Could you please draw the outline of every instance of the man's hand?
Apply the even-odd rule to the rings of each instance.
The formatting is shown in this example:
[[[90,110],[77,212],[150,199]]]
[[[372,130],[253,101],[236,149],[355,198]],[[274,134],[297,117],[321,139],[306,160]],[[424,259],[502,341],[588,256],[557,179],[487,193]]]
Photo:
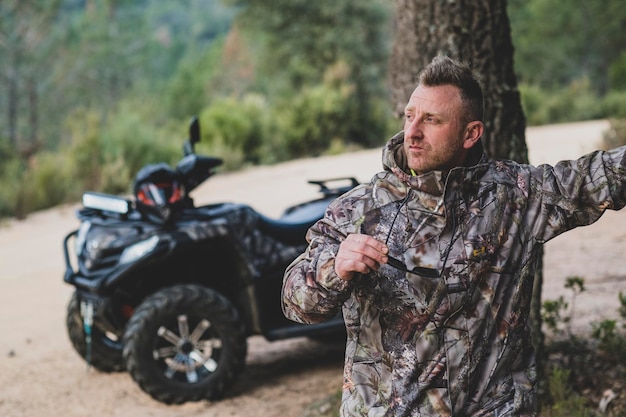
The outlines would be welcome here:
[[[344,280],[351,280],[355,273],[367,274],[374,270],[378,270],[381,264],[387,263],[387,257],[388,249],[385,244],[367,235],[361,234],[350,234],[340,245],[335,261],[335,271],[340,278]]]

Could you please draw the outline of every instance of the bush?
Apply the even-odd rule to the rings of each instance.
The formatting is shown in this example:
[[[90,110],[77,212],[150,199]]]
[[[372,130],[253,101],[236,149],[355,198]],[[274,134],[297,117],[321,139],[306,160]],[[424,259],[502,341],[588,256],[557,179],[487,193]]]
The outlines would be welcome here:
[[[59,152],[62,155],[65,163],[70,166],[76,180],[75,187],[80,190],[98,190],[100,179],[100,173],[103,163],[101,139],[102,133],[102,114],[96,111],[85,109],[78,109],[71,114],[65,122],[65,141]]]
[[[590,413],[589,407],[586,403],[586,399],[572,391],[570,379],[571,371],[557,366],[552,369],[548,376],[548,381],[549,393],[551,400],[551,405],[542,410],[542,415],[548,417],[588,417]]]
[[[598,119],[610,116],[610,112],[620,110],[622,105],[626,105],[621,96],[601,98],[592,90],[589,80],[581,79],[573,82],[565,88],[557,90],[544,90],[539,87],[522,84],[519,86],[522,102],[528,125],[534,126],[546,124]]]
[[[66,156],[62,154],[49,152],[39,152],[27,162],[14,158],[4,163],[0,180],[4,185],[0,189],[0,217],[6,217],[13,216],[19,218],[25,218],[28,213],[71,201],[77,198],[80,194],[75,185],[75,180],[70,166],[66,162]]]
[[[626,51],[622,51],[618,58],[612,62],[609,68],[609,77],[610,83],[612,88],[617,89],[626,90]]]
[[[26,213],[24,207],[25,198],[24,195],[25,189],[23,185],[23,180],[26,169],[25,164],[17,158],[13,157],[4,159],[1,167],[0,180],[3,185],[0,189],[0,217],[7,217],[14,216],[20,218],[25,217]]]
[[[184,130],[171,135],[168,129],[160,128],[152,121],[146,121],[139,114],[123,106],[116,114],[112,115],[102,133],[100,140],[103,164],[115,163],[119,164],[123,162],[129,174],[133,176],[146,164],[163,162],[173,165],[182,155],[182,138],[184,138]],[[111,183],[111,179],[101,179],[102,182]]]
[[[263,157],[261,144],[266,140],[267,124],[266,116],[267,112],[267,106],[263,98],[257,95],[248,95],[239,100],[232,98],[224,98],[213,102],[209,107],[204,109],[200,116],[200,121],[202,140],[198,149],[203,153],[221,157],[224,161],[224,167],[228,170],[239,168],[247,163],[256,164],[262,162]]]
[[[29,212],[54,206],[63,203],[79,200],[82,193],[88,190],[117,194],[130,192],[135,173],[143,166],[150,163],[165,162],[172,165],[182,157],[182,148],[186,123],[176,126],[176,136],[173,140],[169,130],[144,121],[141,114],[132,110],[129,102],[121,105],[119,111],[109,116],[108,123],[103,122],[104,116],[100,112],[82,108],[75,111],[66,119],[60,148],[55,152],[39,152],[27,161],[0,150],[3,161],[0,172],[4,185],[0,190],[0,217],[15,216],[23,219]]]
[[[319,156],[326,150],[334,138],[346,139],[346,132],[344,126],[346,122],[347,97],[352,93],[345,87],[343,91],[320,85],[304,88],[290,103],[286,103],[275,114],[285,149],[290,157],[295,158],[310,156]]]
[[[71,166],[65,163],[66,158],[63,154],[57,153],[44,152],[36,155],[32,160],[30,168],[26,173],[23,187],[28,196],[24,207],[26,212],[30,212],[50,207],[71,201],[79,198],[81,192],[74,186],[75,182]]]
[[[550,417],[573,416],[596,416],[594,409],[604,402],[604,408],[611,407],[602,413],[611,416],[623,416],[626,409],[626,399],[607,396],[607,392],[621,389],[622,382],[626,376],[626,336],[626,295],[619,293],[620,307],[619,311],[622,321],[621,329],[617,320],[605,320],[599,323],[592,323],[593,330],[590,337],[575,335],[570,331],[561,332],[557,329],[569,328],[569,324],[574,313],[575,297],[584,290],[584,279],[580,277],[569,277],[565,286],[573,292],[571,304],[565,303],[562,296],[556,301],[544,300],[542,317],[551,317],[555,320],[544,322],[550,330],[556,330],[555,335],[546,346],[545,352],[547,356],[544,361],[547,365],[548,390],[541,398],[541,415]]]
[[[601,106],[601,110],[603,117],[612,118],[622,119],[626,119],[626,91],[611,91],[602,99]]]

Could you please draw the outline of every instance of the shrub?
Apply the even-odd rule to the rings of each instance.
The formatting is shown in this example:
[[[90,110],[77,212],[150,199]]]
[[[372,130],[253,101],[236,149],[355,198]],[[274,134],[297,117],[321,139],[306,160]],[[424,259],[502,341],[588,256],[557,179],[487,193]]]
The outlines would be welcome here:
[[[589,416],[596,415],[593,409],[603,401],[607,407],[606,397],[607,389],[619,389],[626,374],[626,363],[623,358],[626,357],[626,334],[623,330],[626,326],[626,322],[622,323],[622,330],[618,325],[618,320],[605,320],[599,323],[592,323],[593,330],[590,337],[581,337],[568,332],[567,337],[552,338],[545,351],[547,355],[545,362],[548,366],[548,392],[542,396],[541,415],[550,417],[573,416]],[[544,300],[543,308],[544,320],[546,312],[551,312],[554,320],[546,323],[550,330],[567,328],[574,313],[575,297],[584,290],[584,279],[579,277],[569,277],[565,286],[572,291],[572,302],[570,308],[561,296],[557,301]],[[606,414],[612,416],[623,415],[626,408],[626,401],[622,399],[610,400],[611,404]],[[619,298],[621,306],[619,310],[622,320],[626,319],[626,296],[620,293]],[[570,314],[561,314],[565,310]]]
[[[29,197],[25,203],[25,211],[30,212],[50,207],[70,201],[79,198],[80,192],[74,185],[74,176],[71,167],[65,163],[65,155],[58,153],[42,152],[33,157],[30,168],[25,175],[25,180],[23,186]]]
[[[551,400],[551,405],[542,409],[542,415],[549,417],[589,417],[589,409],[584,398],[572,391],[570,380],[571,371],[557,366],[551,370],[548,376],[549,395]]]
[[[14,216],[20,218],[25,217],[26,213],[24,206],[25,198],[24,194],[25,190],[23,186],[24,174],[26,170],[25,164],[17,158],[13,157],[4,159],[1,167],[0,180],[3,185],[0,189],[0,217],[7,217]]]
[[[346,122],[347,97],[352,92],[346,87],[343,91],[321,85],[306,87],[289,103],[285,103],[275,114],[284,145],[290,157],[320,156],[326,150],[334,138],[346,139],[346,132],[344,127]]]
[[[626,119],[626,91],[611,91],[605,96],[603,98],[601,102],[601,110],[603,117],[612,118],[622,119]]]
[[[617,89],[626,90],[626,51],[622,51],[618,58],[613,61],[610,66],[608,71],[610,83],[612,88]]]
[[[119,111],[110,118],[106,128],[102,131],[101,142],[103,163],[110,163],[117,160],[118,165],[122,160],[129,173],[134,176],[137,171],[146,164],[164,162],[172,165],[181,157],[182,141],[178,137],[184,137],[181,133],[173,139],[167,130],[158,128],[154,121],[150,122],[145,121],[139,114],[122,106]],[[110,182],[110,180],[103,179],[104,182]]]
[[[102,115],[98,112],[85,109],[78,109],[71,114],[65,121],[65,140],[59,152],[60,154],[64,155],[64,163],[70,166],[76,180],[75,187],[81,190],[97,190],[100,182],[100,171],[103,163],[101,142],[102,128]]]
[[[588,79],[581,79],[572,82],[565,88],[554,90],[544,90],[539,87],[520,84],[519,89],[526,118],[529,125],[537,125],[596,119],[606,117],[607,107],[602,105],[602,99],[595,94]]]
[[[250,163],[254,164],[263,162],[264,157],[261,145],[266,141],[267,123],[267,106],[263,98],[257,95],[248,95],[239,100],[232,98],[225,98],[215,101],[201,112],[200,120],[202,140],[198,149],[206,153],[223,158],[225,169],[240,168],[243,164]]]

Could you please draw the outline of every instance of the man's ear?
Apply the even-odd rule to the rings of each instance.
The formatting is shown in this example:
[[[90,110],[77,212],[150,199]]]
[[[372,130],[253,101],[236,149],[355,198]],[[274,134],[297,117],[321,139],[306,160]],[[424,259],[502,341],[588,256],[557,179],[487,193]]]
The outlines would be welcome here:
[[[480,121],[472,121],[467,124],[465,128],[464,141],[463,147],[466,149],[472,148],[480,139],[483,133],[484,127],[483,123]]]

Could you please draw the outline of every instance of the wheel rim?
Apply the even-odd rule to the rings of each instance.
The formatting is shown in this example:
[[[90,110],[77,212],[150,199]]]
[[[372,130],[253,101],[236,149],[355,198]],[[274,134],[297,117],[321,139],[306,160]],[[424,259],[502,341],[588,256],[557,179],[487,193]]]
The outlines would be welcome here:
[[[171,326],[162,326],[158,329],[155,349],[153,351],[153,359],[159,363],[165,377],[169,379],[191,384],[195,384],[209,377],[217,370],[222,349],[222,340],[213,328],[209,320],[202,318],[195,322],[190,322],[187,315],[179,315],[175,323]]]

